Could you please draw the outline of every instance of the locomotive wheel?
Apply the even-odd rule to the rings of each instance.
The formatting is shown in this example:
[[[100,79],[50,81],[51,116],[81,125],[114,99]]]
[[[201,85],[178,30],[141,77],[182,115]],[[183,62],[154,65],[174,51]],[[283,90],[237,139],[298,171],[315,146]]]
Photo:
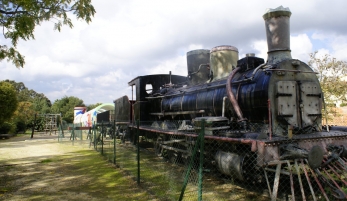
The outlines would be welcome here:
[[[179,154],[171,150],[168,150],[168,158],[169,162],[174,164],[178,163],[179,155]]]

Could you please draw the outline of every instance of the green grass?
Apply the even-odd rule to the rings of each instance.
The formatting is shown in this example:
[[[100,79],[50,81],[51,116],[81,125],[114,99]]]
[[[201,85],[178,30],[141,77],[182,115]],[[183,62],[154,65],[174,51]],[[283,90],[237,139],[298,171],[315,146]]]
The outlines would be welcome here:
[[[183,183],[183,179],[186,169],[183,165],[179,165],[170,163],[148,151],[141,150],[140,154],[141,166],[141,177],[140,188],[137,184],[137,166],[136,149],[129,145],[127,146],[117,144],[116,157],[116,161],[120,168],[116,168],[113,164],[106,162],[113,159],[113,143],[105,143],[104,148],[104,157],[98,152],[91,149],[84,149],[79,146],[75,146],[71,146],[71,140],[66,143],[58,143],[59,149],[66,151],[65,155],[42,158],[36,162],[22,168],[31,168],[18,170],[18,166],[13,166],[9,171],[13,172],[16,168],[18,173],[10,175],[19,175],[26,172],[33,172],[28,176],[29,182],[24,186],[32,186],[38,182],[50,184],[38,190],[33,190],[27,195],[26,200],[51,200],[65,198],[65,194],[83,192],[95,200],[178,200],[180,195]],[[251,195],[245,190],[223,182],[205,177],[203,195],[203,200],[262,200],[256,194]],[[184,200],[197,200],[197,182],[194,178],[198,177],[194,169],[190,175],[194,177],[190,181],[185,192]],[[12,186],[14,190],[6,189],[1,193],[5,194],[10,194],[16,192],[16,186]],[[49,185],[54,187],[54,192],[49,191]],[[17,178],[10,178],[5,181],[15,180]],[[89,143],[82,145],[87,147]],[[101,149],[100,144],[97,149]],[[74,142],[77,145],[79,141]]]
[[[150,195],[144,191],[140,189],[138,189],[134,181],[130,179],[126,176],[118,169],[107,163],[101,155],[97,152],[89,150],[85,150],[74,153],[80,156],[75,160],[75,156],[72,162],[71,159],[73,158],[66,157],[62,157],[57,159],[64,163],[70,164],[70,171],[75,175],[83,175],[89,177],[89,181],[77,188],[81,188],[85,191],[90,192],[99,196],[103,196],[108,198],[112,200],[150,200],[152,199]],[[69,190],[78,190],[73,188]]]
[[[72,146],[69,144],[55,144],[65,151],[64,155],[57,155],[35,161],[38,159],[32,158],[33,162],[13,165],[9,166],[0,166],[0,196],[0,200],[6,200],[10,198],[13,200],[31,200],[29,201],[49,200],[123,200],[121,201],[134,200],[144,201],[151,200],[158,200],[156,197],[150,194],[143,189],[139,188],[134,180],[129,177],[120,169],[105,161],[105,158],[99,153],[89,149],[84,149],[78,146]],[[31,190],[24,190],[29,187]],[[3,161],[4,165],[7,162]]]
[[[174,164],[168,164],[161,159],[150,153],[146,154],[142,150],[140,158],[141,162],[140,169],[141,186],[153,194],[157,197],[162,200],[178,200],[182,185],[182,181],[177,177],[174,177],[175,173],[181,177],[182,173],[178,173],[174,171],[174,168],[170,167]],[[137,176],[137,166],[136,151],[132,147],[128,147],[118,146],[116,154],[116,160],[118,165],[126,172],[130,175],[136,180]]]
[[[51,159],[45,159],[39,162],[42,163],[49,163],[54,161]]]
[[[186,173],[187,167],[182,164],[173,164],[161,158],[157,157],[154,153],[143,150],[140,151],[140,169],[141,187],[153,194],[160,200],[178,200],[180,196],[183,184],[184,177]],[[264,201],[269,199],[255,193],[251,193],[244,189],[230,183],[228,184],[218,179],[204,176],[206,179],[203,184],[203,200],[251,200]],[[136,180],[137,174],[137,168],[136,149],[129,146],[118,146],[116,152],[116,161],[119,166]],[[189,181],[184,194],[184,200],[198,200],[198,179],[197,169],[192,169],[188,181]],[[106,154],[113,154],[113,150],[107,149],[103,151]]]

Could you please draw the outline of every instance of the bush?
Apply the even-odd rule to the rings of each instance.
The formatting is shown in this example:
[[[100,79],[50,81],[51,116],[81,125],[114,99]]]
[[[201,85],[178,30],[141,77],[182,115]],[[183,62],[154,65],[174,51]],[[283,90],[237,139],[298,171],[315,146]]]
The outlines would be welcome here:
[[[25,133],[26,129],[26,125],[25,122],[21,121],[18,121],[16,124],[16,133],[21,133],[21,132]]]
[[[0,133],[3,134],[15,133],[16,129],[16,125],[13,123],[7,122],[5,122],[1,124],[0,127]]]

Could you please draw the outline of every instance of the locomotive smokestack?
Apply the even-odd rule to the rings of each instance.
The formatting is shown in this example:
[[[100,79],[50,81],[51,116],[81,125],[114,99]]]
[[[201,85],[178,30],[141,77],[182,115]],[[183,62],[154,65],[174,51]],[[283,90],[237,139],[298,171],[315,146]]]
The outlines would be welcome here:
[[[267,9],[267,12],[263,16],[265,22],[267,39],[268,47],[268,59],[267,64],[274,64],[279,62],[283,60],[291,59],[290,40],[290,20],[291,13],[289,8],[284,8],[281,6],[275,9]]]

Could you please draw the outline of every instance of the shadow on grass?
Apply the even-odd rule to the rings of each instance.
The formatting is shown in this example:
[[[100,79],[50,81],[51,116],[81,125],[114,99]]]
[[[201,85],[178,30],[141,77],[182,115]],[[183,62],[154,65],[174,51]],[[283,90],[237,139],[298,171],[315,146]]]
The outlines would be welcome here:
[[[125,176],[111,165],[105,162],[99,153],[89,150],[70,150],[64,155],[57,156],[55,155],[47,155],[43,157],[29,157],[25,158],[26,163],[21,163],[23,158],[6,161],[4,160],[0,161],[0,200],[156,200],[155,198],[137,187],[135,182]],[[61,148],[71,149],[72,148],[61,144]]]

